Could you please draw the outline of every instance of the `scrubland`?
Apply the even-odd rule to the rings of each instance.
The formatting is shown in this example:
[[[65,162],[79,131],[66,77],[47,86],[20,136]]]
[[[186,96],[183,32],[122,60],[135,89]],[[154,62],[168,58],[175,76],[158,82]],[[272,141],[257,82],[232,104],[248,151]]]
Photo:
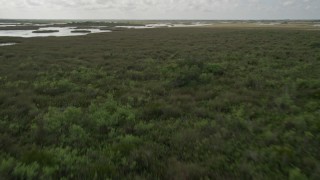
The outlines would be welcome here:
[[[21,38],[0,37],[0,42],[17,42],[17,45],[0,47],[0,176],[5,179],[253,179],[320,179],[320,31],[314,31],[280,28],[216,28],[169,28],[130,30],[73,37]]]

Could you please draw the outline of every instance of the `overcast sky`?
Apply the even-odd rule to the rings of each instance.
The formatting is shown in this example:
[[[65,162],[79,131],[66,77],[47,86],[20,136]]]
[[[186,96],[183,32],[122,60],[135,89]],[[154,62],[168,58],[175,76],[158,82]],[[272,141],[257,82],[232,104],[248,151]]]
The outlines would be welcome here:
[[[0,18],[35,19],[320,19],[320,0],[0,0]]]

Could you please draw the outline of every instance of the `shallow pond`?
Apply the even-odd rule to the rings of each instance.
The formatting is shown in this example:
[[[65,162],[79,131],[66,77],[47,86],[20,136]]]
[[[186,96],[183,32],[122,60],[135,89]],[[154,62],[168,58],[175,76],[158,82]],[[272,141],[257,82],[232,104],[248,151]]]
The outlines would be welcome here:
[[[100,30],[100,28],[106,28],[106,26],[92,26],[91,28],[81,29],[80,29],[76,27],[41,27],[43,26],[47,26],[56,25],[54,24],[38,24],[26,23],[22,24],[14,23],[0,23],[0,27],[19,26],[23,25],[22,26],[32,25],[40,27],[37,31],[39,32],[37,33],[33,32],[36,30],[0,30],[0,36],[17,37],[22,37],[26,38],[35,37],[39,37],[58,36],[56,37],[63,36],[74,36],[85,35],[93,33],[112,32],[109,30]],[[161,23],[157,24],[149,24],[142,26],[116,26],[116,28],[138,29],[158,28],[165,27],[189,27],[202,26],[211,25],[209,24],[196,23],[190,24],[179,24],[165,23],[159,24]],[[71,32],[73,31],[78,31],[76,32]],[[86,31],[90,31],[91,32],[86,32]],[[65,23],[61,23],[59,24],[63,24]]]
[[[9,46],[17,44],[18,43],[0,43],[0,46]]]
[[[136,29],[146,29],[153,28],[170,27],[194,27],[203,26],[212,25],[210,24],[204,24],[200,23],[190,24],[173,24],[170,23],[166,24],[148,24],[144,26],[115,26],[119,28]]]
[[[34,30],[0,30],[0,36],[19,37],[26,37],[24,38],[33,37],[39,37],[58,36],[56,37],[65,36],[74,36],[85,35],[93,33],[110,32],[112,32],[108,30],[92,29],[76,29],[79,30],[87,30],[92,32],[88,33],[90,32],[82,33],[74,33],[70,32],[75,30],[75,27],[47,27],[43,28],[39,28],[39,31],[47,31],[51,30],[58,31],[58,32],[39,33],[33,33]]]

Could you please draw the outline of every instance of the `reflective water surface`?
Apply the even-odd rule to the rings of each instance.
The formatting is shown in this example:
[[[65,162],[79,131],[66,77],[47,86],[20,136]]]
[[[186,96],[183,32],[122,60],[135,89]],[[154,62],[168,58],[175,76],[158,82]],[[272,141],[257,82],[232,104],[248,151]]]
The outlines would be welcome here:
[[[170,23],[166,24],[148,24],[144,26],[115,26],[119,28],[136,29],[146,29],[153,28],[170,27],[194,27],[203,26],[212,25],[210,24],[195,23],[193,24],[173,24]]]
[[[0,43],[0,46],[9,46],[17,44],[18,43]]]
[[[34,30],[0,30],[0,36],[19,37],[26,37],[24,38],[33,37],[39,37],[58,36],[56,37],[63,36],[73,36],[86,35],[92,33],[110,32],[112,32],[108,30],[92,29],[75,29],[75,27],[46,27],[42,28],[39,28],[38,32],[39,31],[54,30],[59,32],[38,33],[33,33]],[[78,32],[76,33],[71,32],[76,30],[78,31],[83,30],[89,31],[91,32],[81,33]]]

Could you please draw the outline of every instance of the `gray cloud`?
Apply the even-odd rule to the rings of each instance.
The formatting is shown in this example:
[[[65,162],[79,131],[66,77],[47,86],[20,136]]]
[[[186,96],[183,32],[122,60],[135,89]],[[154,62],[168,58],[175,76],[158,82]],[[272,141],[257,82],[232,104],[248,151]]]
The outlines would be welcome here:
[[[159,19],[163,18],[182,19],[186,18],[218,19],[255,19],[266,18],[270,19],[277,18],[320,18],[320,0],[229,0],[9,0],[0,0],[0,18],[76,18],[126,18]]]

